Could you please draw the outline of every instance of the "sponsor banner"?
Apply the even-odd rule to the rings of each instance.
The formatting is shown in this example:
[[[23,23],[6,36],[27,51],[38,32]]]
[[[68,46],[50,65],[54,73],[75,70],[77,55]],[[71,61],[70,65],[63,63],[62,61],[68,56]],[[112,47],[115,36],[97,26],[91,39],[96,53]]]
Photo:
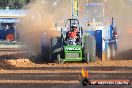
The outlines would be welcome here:
[[[74,0],[74,4],[73,2],[74,6],[74,13],[73,14],[74,16],[78,16],[78,0]]]
[[[87,6],[90,7],[104,7],[104,4],[100,3],[89,3],[84,5],[87,7]]]
[[[82,49],[78,48],[66,48],[67,51],[80,51]]]

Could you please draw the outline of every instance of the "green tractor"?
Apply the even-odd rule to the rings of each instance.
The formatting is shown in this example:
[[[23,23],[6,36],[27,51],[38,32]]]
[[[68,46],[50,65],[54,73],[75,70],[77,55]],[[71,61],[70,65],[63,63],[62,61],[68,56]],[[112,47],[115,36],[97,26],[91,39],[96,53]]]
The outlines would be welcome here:
[[[51,38],[49,42],[51,41],[50,50],[51,51],[50,54],[49,54],[51,59],[49,60],[53,60],[53,59],[57,60],[58,64],[60,64],[66,62],[76,62],[81,61],[79,62],[86,61],[87,63],[90,62],[96,61],[96,41],[94,36],[90,35],[89,36],[89,32],[84,32],[77,19],[68,19],[66,22],[65,27],[61,29],[61,34],[60,36]],[[76,38],[69,38],[68,34],[73,31],[73,27],[76,25],[77,32],[76,33]]]

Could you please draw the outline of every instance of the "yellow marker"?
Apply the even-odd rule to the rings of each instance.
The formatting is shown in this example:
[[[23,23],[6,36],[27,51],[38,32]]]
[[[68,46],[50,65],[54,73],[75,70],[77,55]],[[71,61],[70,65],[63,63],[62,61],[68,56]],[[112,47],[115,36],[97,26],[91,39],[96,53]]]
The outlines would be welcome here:
[[[73,16],[78,16],[78,0],[74,0],[74,4],[73,2],[74,6],[74,7],[73,10],[74,8],[73,12]]]
[[[89,76],[88,71],[84,70],[84,68],[82,68],[82,77],[84,78],[88,78]]]

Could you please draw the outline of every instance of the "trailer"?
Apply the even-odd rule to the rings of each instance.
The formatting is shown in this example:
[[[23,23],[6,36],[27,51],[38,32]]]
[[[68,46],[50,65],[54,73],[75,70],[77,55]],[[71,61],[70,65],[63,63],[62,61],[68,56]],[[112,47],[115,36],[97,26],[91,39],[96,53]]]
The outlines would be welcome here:
[[[26,10],[16,10],[7,9],[3,10],[0,10],[0,48],[19,48],[20,46],[19,36],[17,32],[18,29],[16,28],[16,24],[20,22],[21,17],[25,16],[26,14]]]
[[[88,15],[89,16],[85,17],[85,21],[87,19],[88,24],[87,24],[88,26],[85,31],[87,31],[90,35],[94,35],[94,36],[96,40],[96,55],[100,58],[101,58],[102,61],[107,60],[108,60],[115,57],[118,44],[117,41],[118,43],[118,36],[116,27],[115,22],[113,17],[110,18],[105,16],[104,10],[105,8],[105,4],[101,3],[89,3],[85,4],[85,11]]]

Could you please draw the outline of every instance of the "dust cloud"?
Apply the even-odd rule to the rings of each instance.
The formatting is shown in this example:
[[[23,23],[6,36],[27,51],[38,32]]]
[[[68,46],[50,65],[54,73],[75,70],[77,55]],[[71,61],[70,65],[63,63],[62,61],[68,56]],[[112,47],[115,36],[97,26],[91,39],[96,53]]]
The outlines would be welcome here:
[[[105,16],[106,18],[111,19],[113,16],[114,18],[115,23],[114,21],[114,23],[117,28],[118,36],[119,36],[118,41],[118,47],[117,54],[117,58],[124,59],[132,59],[132,0],[83,0],[81,1],[84,5],[84,3],[89,3],[87,2],[94,3],[101,3],[103,2],[105,6]]]
[[[115,22],[116,24],[119,37],[118,40],[118,52],[117,56],[121,58],[121,59],[125,58],[123,59],[132,59],[132,54],[131,56],[132,50],[132,38],[131,40],[132,36],[132,0],[108,0],[109,11],[110,15],[114,17],[115,18]]]
[[[43,32],[46,32],[48,35],[48,37],[57,36],[58,34],[57,30],[56,32],[55,24],[59,22],[62,23],[65,21],[63,20],[71,17],[71,0],[37,0],[35,1],[30,3],[27,7],[29,13],[28,14],[26,17],[22,18],[22,22],[18,25],[19,29],[20,36],[20,40],[26,44],[29,48],[29,50],[31,50],[38,54],[39,52],[40,54],[40,38]],[[118,53],[120,57],[120,54],[122,58],[123,53],[130,52],[132,52],[132,38],[131,40],[132,34],[132,0],[106,0],[106,6],[107,13],[106,14],[110,17],[108,18],[114,17],[116,26],[117,26],[118,36],[119,34],[118,45]],[[81,2],[81,4],[83,4],[89,2],[104,2],[105,0],[79,0],[80,2],[79,4],[80,6],[78,10],[82,11],[83,5],[80,5]],[[82,15],[80,14],[84,12],[80,12],[79,16],[80,16]],[[125,58],[124,56],[123,58]],[[131,59],[131,56],[130,57]]]
[[[26,49],[27,50],[32,51],[32,54],[40,54],[41,48],[40,43],[41,39],[41,35],[44,33],[46,33],[48,39],[49,38],[60,35],[55,26],[57,24],[61,24],[65,21],[63,20],[69,18],[69,17],[71,13],[70,9],[71,4],[69,2],[69,0],[36,0],[32,2],[27,5],[29,6],[26,6],[27,11],[27,15],[26,16],[22,18],[22,22],[20,22],[17,26],[19,30],[18,29],[19,36],[19,40],[27,46]],[[68,2],[69,4],[67,4]]]

